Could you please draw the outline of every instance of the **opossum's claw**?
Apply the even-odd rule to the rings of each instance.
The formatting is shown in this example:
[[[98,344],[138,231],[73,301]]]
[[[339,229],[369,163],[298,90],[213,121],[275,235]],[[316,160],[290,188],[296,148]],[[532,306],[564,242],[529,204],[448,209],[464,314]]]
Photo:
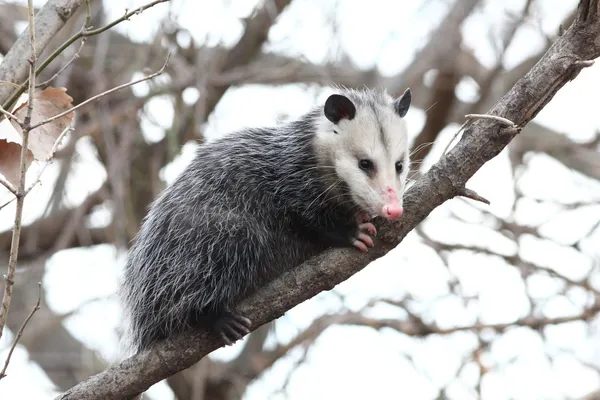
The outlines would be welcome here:
[[[374,243],[372,239],[369,235],[376,236],[377,232],[376,228],[373,224],[368,222],[358,224],[358,230],[355,236],[352,238],[351,243],[353,246],[364,252],[368,251],[368,248],[374,246]]]
[[[246,335],[250,333],[250,329],[252,324],[251,320],[238,314],[234,313],[230,311],[226,311],[215,323],[215,329],[227,346],[228,345],[232,345]]]
[[[366,234],[362,233],[358,233],[356,237],[352,239],[352,245],[360,250],[364,252],[368,251],[368,247],[373,247],[374,243],[371,237]]]
[[[358,227],[360,232],[365,232],[373,236],[375,236],[377,235],[377,231],[375,226],[372,223],[368,222],[366,223],[360,223]]]

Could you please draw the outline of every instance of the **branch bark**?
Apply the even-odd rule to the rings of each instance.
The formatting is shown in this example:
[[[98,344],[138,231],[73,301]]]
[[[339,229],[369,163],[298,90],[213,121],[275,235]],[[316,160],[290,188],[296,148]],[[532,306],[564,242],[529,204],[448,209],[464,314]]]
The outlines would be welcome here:
[[[36,57],[39,57],[46,47],[74,13],[84,0],[50,0],[45,4],[35,16],[36,24],[36,29],[35,33],[36,41]],[[26,28],[11,48],[0,65],[0,80],[11,82],[16,84],[20,84],[27,78],[29,67],[28,59],[22,54],[28,54],[29,42],[29,35]],[[0,85],[0,104],[4,104],[15,89],[10,85]]]
[[[475,122],[467,128],[460,142],[407,191],[405,198],[406,212],[399,222],[381,225],[376,247],[368,253],[360,253],[348,248],[336,248],[323,253],[274,280],[240,304],[240,311],[254,322],[254,329],[284,314],[287,310],[325,290],[331,289],[392,249],[436,207],[459,194],[465,184],[479,168],[502,151],[520,130],[510,127],[505,127],[493,120],[484,119]],[[579,61],[593,59],[600,56],[600,25],[598,17],[598,0],[580,2],[578,17],[573,24],[550,48],[540,60],[487,114],[503,117],[522,127],[535,117],[561,87],[574,78],[581,67]],[[153,384],[191,366],[212,351],[222,346],[220,338],[205,330],[197,330],[158,344],[153,349],[139,353],[97,375],[90,378],[58,397],[64,399],[90,400],[95,399],[128,399],[144,391]]]

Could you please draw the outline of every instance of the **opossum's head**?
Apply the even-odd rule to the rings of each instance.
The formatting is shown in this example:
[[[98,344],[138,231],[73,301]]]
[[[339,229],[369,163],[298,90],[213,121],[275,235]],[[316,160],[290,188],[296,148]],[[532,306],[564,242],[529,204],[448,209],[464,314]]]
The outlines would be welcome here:
[[[385,93],[372,91],[361,92],[349,90],[330,96],[325,103],[316,136],[316,148],[323,160],[334,168],[337,178],[343,182],[356,205],[372,216],[381,216],[389,220],[398,219],[403,213],[403,198],[409,167],[408,140],[406,124],[404,118],[410,106],[411,100],[411,93],[408,88],[399,98],[394,99]]]

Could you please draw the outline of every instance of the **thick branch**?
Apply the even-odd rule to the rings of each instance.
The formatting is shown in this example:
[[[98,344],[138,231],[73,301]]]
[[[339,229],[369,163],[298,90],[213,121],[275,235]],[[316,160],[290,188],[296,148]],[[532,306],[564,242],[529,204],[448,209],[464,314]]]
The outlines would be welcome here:
[[[240,311],[254,322],[254,329],[278,317],[296,305],[342,282],[393,248],[435,208],[455,196],[481,166],[501,152],[517,133],[515,129],[503,127],[494,120],[477,120],[468,127],[459,143],[412,186],[406,194],[405,206],[406,212],[399,222],[382,225],[376,247],[368,253],[360,253],[348,248],[333,249],[325,252],[283,275],[240,304]],[[189,367],[214,350],[222,346],[220,339],[212,333],[203,330],[185,334],[158,344],[151,350],[142,352],[88,379],[60,396],[59,399],[127,399],[146,390],[149,386],[179,371]],[[552,45],[548,51],[526,76],[519,80],[511,90],[487,113],[509,119],[519,126],[523,126],[533,118],[563,85],[572,79],[576,61],[593,59],[600,55],[600,26],[596,15],[588,12]],[[594,0],[589,6],[597,9],[598,3]]]
[[[36,30],[35,34],[36,40],[36,57],[40,56],[41,53],[74,13],[84,0],[50,0],[42,7],[35,17],[36,23]],[[7,54],[0,65],[0,80],[6,81],[19,84],[27,78],[29,66],[27,57],[23,57],[23,54],[28,54],[29,42],[29,37],[28,30],[24,30],[20,37]],[[14,89],[11,85],[0,85],[0,104],[4,104]]]

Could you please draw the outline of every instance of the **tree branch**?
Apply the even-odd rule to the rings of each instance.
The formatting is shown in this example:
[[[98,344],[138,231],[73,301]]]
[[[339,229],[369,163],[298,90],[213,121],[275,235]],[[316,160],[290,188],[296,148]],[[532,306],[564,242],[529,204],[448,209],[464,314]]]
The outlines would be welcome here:
[[[296,305],[342,282],[393,248],[435,208],[455,196],[480,167],[501,152],[518,132],[514,129],[500,127],[496,121],[485,119],[476,121],[468,127],[459,143],[412,186],[405,195],[405,215],[397,222],[380,225],[377,246],[368,253],[361,253],[348,248],[336,248],[321,254],[277,278],[240,304],[240,312],[253,320],[253,330],[278,317]],[[600,25],[596,13],[589,13],[589,8],[598,9],[598,0],[593,0],[585,13],[551,47],[535,66],[486,114],[498,116],[512,121],[518,126],[524,126],[548,103],[559,89],[572,79],[576,61],[593,59],[600,55]],[[57,398],[85,400],[109,398],[117,400],[130,398],[144,391],[153,384],[179,371],[189,367],[223,344],[217,335],[205,330],[197,330],[157,344],[151,349],[137,354],[76,386]]]
[[[30,49],[27,61],[29,65],[29,76],[28,99],[26,114],[22,127],[22,138],[19,168],[19,179],[16,191],[16,209],[12,231],[11,246],[7,274],[4,276],[5,284],[0,312],[0,338],[2,337],[11,303],[14,283],[14,278],[18,260],[20,236],[21,232],[24,203],[26,193],[25,186],[26,173],[27,169],[28,147],[29,135],[32,129],[31,121],[34,103],[35,79],[35,70],[37,58],[36,51],[36,37],[34,11],[32,0],[28,0],[28,11],[29,27],[28,32]]]
[[[378,319],[366,316],[359,312],[353,312],[349,311],[342,314],[325,315],[315,320],[311,326],[305,330],[287,345],[281,347],[278,354],[284,355],[292,348],[308,341],[314,340],[319,334],[332,325],[348,325],[369,327],[378,330],[388,328],[411,337],[423,337],[431,335],[448,335],[463,331],[471,331],[475,332],[489,329],[498,332],[502,332],[514,327],[528,327],[534,329],[550,325],[559,325],[575,321],[590,320],[600,313],[600,303],[596,303],[584,309],[580,313],[567,316],[550,318],[546,317],[536,317],[532,315],[509,322],[488,324],[480,322],[469,325],[462,325],[449,328],[442,328],[434,324],[427,324],[418,317],[411,316],[408,320],[386,319]]]
[[[40,56],[46,47],[68,20],[75,12],[84,0],[49,0],[40,10],[35,17],[36,21],[36,57]],[[0,66],[0,80],[6,81],[19,84],[27,78],[29,69],[29,63],[27,57],[23,57],[23,54],[29,54],[29,33],[26,29],[18,39],[5,56]],[[4,104],[14,90],[11,85],[0,85],[0,104]]]
[[[0,380],[7,376],[6,372],[11,358],[14,351],[28,323],[36,312],[40,309],[41,295],[42,297],[41,291],[42,291],[40,282],[38,282],[38,296],[37,301],[35,305],[17,332],[10,348],[2,370],[0,373]]]
[[[64,43],[42,62],[35,72],[37,77],[47,66],[77,40],[82,38],[82,47],[84,43],[84,39],[102,33],[135,15],[142,13],[143,11],[156,5],[170,0],[156,0],[152,2],[125,13],[123,16],[115,20],[107,25],[100,28],[89,30],[88,26],[90,18],[88,8],[88,15],[85,26],[76,34],[69,39]],[[23,92],[25,87],[27,87],[28,81],[26,81],[16,92],[11,95],[7,102],[0,101],[0,104],[4,104],[4,108],[10,108],[16,101]],[[60,71],[55,74],[60,74]]]
[[[149,80],[163,73],[168,63],[171,54],[168,54],[164,64],[159,70],[151,74],[137,80],[126,83],[115,87],[98,94],[69,109],[62,112],[58,114],[41,121],[31,127],[33,129],[51,122],[75,111],[78,109],[107,95],[124,88],[129,87],[144,81]]]

